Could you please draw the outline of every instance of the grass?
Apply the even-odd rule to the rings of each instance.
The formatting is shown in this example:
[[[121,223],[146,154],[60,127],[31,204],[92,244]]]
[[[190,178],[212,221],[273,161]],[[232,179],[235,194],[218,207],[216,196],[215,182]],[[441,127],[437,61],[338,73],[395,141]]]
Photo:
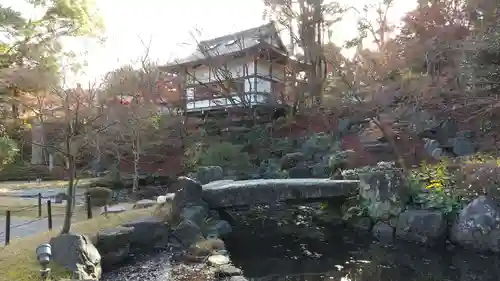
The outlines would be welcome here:
[[[7,246],[0,246],[0,281],[31,281],[40,280],[39,270],[40,268],[37,262],[34,252],[37,246],[43,243],[47,243],[51,238],[58,235],[59,230],[53,230],[28,237],[14,240]],[[125,222],[129,221],[152,214],[154,208],[138,209],[128,211],[121,213],[108,215],[108,217],[100,216],[91,220],[74,223],[71,229],[72,233],[81,233],[93,238],[100,230],[118,226]],[[51,263],[52,272],[51,275],[53,281],[71,277],[69,272]]]
[[[67,187],[68,181],[60,180],[55,180],[53,181],[42,181],[39,183],[35,182],[17,181],[8,181],[0,182],[0,191],[17,190],[22,189],[45,188],[62,188]],[[77,186],[79,188],[86,188],[97,179],[95,178],[86,178],[82,179],[79,179]]]

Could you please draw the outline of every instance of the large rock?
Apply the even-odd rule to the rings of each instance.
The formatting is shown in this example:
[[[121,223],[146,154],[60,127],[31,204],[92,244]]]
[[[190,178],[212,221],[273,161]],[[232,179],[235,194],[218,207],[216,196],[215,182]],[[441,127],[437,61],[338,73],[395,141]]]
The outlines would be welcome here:
[[[177,190],[173,199],[172,206],[172,211],[176,214],[180,214],[180,211],[186,206],[193,204],[198,204],[202,200],[203,192],[202,185],[197,181],[190,178],[184,177],[179,177],[175,184],[175,189]]]
[[[205,166],[203,167],[199,167],[196,173],[196,179],[202,183],[202,184],[206,184],[215,181],[222,180],[224,179],[224,175],[223,170],[220,166]]]
[[[170,228],[161,218],[153,217],[143,217],[130,222],[126,223],[121,226],[127,227],[131,227],[135,230],[131,234],[130,238],[130,243],[132,248],[151,249],[159,245],[158,243],[167,242],[170,232]]]
[[[403,240],[433,245],[444,242],[446,233],[447,223],[444,215],[441,211],[418,210],[407,210],[400,214],[396,226],[396,236]]]
[[[367,205],[368,215],[375,220],[388,220],[393,216],[397,216],[402,210],[407,200],[407,196],[404,191],[403,180],[401,174],[395,170],[390,170],[386,171],[378,171],[362,173],[359,174],[360,183],[359,188],[360,195]]]
[[[118,228],[108,229],[104,230],[98,233],[97,238],[96,247],[101,255],[102,259],[102,266],[104,267],[113,265],[118,264],[122,262],[129,256],[130,250],[130,239],[134,230],[134,227],[116,227]]]
[[[208,208],[204,203],[203,205],[199,205],[187,206],[182,209],[180,213],[180,218],[183,220],[189,220],[200,226],[203,224],[205,219],[208,215]]]
[[[264,179],[260,180],[252,180],[210,183],[203,186],[203,199],[208,203],[211,208],[238,206],[261,204],[273,204],[277,202],[291,200],[315,199],[350,196],[357,192],[359,181],[353,180],[308,179]]]
[[[182,220],[173,231],[172,235],[180,242],[185,246],[188,246],[198,241],[203,239],[203,236],[201,228],[195,223],[189,220]]]
[[[101,257],[97,249],[86,236],[77,234],[63,234],[59,236],[51,238],[50,243],[52,250],[52,257],[54,262],[67,269],[72,271],[72,279],[81,280],[99,280],[101,276],[102,270],[100,265]]]
[[[207,237],[212,238],[216,238],[223,237],[231,233],[232,232],[232,228],[230,224],[226,221],[224,220],[220,220],[216,222],[207,227],[206,234]]]
[[[286,170],[288,170],[296,166],[300,163],[305,160],[305,156],[303,153],[299,152],[294,152],[296,153],[289,153],[284,155],[281,160],[281,169]]]
[[[311,178],[313,177],[313,174],[312,167],[310,167],[304,164],[305,163],[301,163],[296,166],[291,168],[290,169],[288,172],[290,178],[298,179]]]
[[[383,243],[392,243],[394,240],[394,228],[390,225],[386,223],[379,221],[373,226],[372,231],[373,236],[378,240]]]
[[[468,248],[472,248],[477,250],[484,251],[500,252],[500,208],[494,200],[485,196],[480,196],[467,205],[460,213],[457,219],[454,223],[451,230],[451,240],[456,243]]]

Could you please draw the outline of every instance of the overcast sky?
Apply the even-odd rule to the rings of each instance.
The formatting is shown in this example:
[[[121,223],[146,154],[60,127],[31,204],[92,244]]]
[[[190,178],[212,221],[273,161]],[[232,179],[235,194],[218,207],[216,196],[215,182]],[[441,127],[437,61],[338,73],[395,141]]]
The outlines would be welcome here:
[[[71,84],[97,78],[109,71],[121,65],[135,61],[145,52],[141,39],[146,42],[152,41],[151,56],[163,63],[178,57],[188,55],[194,48],[193,34],[198,29],[201,33],[195,36],[199,39],[207,39],[219,36],[260,25],[265,23],[262,17],[264,7],[261,0],[141,0],[95,0],[105,23],[107,40],[103,45],[79,39],[66,42],[66,48],[79,53],[87,53],[88,66],[85,70],[85,74],[77,79],[71,78]],[[356,17],[352,14],[344,17],[343,22],[337,24],[333,37],[335,43],[341,43],[355,35],[356,27]],[[396,4],[390,15],[390,20],[397,23],[405,12],[415,7],[415,0],[396,0]],[[0,4],[13,7],[27,15],[36,16],[41,11],[34,11],[21,0],[0,0]],[[349,4],[355,2],[358,7],[377,0],[358,0],[352,1],[342,0]]]

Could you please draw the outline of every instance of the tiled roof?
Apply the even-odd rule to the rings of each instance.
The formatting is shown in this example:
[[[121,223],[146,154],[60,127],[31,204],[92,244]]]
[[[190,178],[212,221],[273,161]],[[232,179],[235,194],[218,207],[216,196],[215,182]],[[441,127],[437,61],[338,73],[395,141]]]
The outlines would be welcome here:
[[[253,47],[264,42],[281,49],[285,50],[275,26],[274,21],[267,24],[235,33],[212,39],[199,42],[197,50],[192,54],[182,59],[177,60],[169,65],[177,65],[223,55],[239,52]]]

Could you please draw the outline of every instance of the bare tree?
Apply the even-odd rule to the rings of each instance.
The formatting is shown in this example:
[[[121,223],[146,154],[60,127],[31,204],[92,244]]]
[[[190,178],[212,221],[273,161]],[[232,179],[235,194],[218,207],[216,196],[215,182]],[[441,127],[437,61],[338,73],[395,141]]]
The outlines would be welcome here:
[[[133,160],[134,171],[133,182],[133,191],[138,190],[140,174],[141,174],[140,167],[141,160],[147,149],[154,145],[155,141],[152,137],[154,131],[158,130],[158,122],[161,113],[158,103],[161,98],[158,84],[162,78],[156,63],[150,59],[150,50],[151,42],[147,43],[141,41],[145,49],[144,55],[139,60],[140,65],[138,69],[131,66],[125,66],[109,73],[106,80],[104,89],[105,95],[109,97],[112,102],[108,104],[108,117],[111,121],[116,120],[117,124],[113,129],[112,133],[115,137],[113,142],[108,142],[108,146],[115,142],[120,144],[120,147],[115,147],[113,150],[117,152],[117,157],[121,157],[129,151],[131,151]],[[169,111],[163,113],[168,115]]]
[[[264,15],[265,18],[270,18],[275,20],[283,26],[290,38],[290,48],[291,54],[302,60],[301,68],[297,71],[297,67],[290,67],[289,75],[293,83],[292,87],[295,91],[295,100],[294,109],[302,103],[306,95],[312,98],[312,104],[321,104],[325,79],[326,79],[326,67],[323,47],[327,41],[325,39],[331,35],[333,25],[340,20],[345,9],[336,1],[310,0],[265,0],[266,9]],[[298,73],[303,71],[305,75],[303,79],[307,83],[305,88],[299,88],[296,81]]]
[[[71,226],[71,220],[75,205],[76,188],[80,177],[87,167],[86,166],[80,167],[78,160],[93,143],[98,135],[107,130],[109,126],[114,125],[103,122],[104,117],[101,105],[98,102],[97,95],[99,87],[94,83],[89,83],[85,90],[80,84],[75,88],[67,89],[57,86],[53,87],[51,92],[56,100],[55,103],[62,105],[50,112],[54,122],[58,122],[63,128],[57,137],[44,144],[34,142],[34,144],[54,151],[64,159],[66,171],[68,178],[67,195],[67,202],[64,222],[61,233],[69,233]]]

